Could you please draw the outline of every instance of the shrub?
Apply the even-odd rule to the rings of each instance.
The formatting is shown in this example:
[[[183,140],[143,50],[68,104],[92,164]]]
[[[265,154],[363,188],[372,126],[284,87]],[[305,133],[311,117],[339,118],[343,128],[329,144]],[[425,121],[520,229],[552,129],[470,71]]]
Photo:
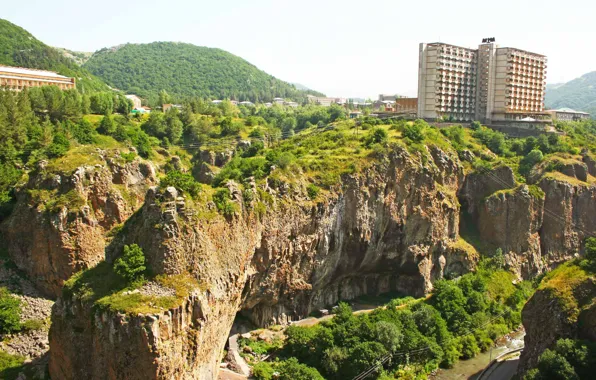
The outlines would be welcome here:
[[[256,379],[263,380],[271,380],[273,377],[274,372],[275,372],[271,364],[267,362],[259,362],[254,365],[252,369],[253,375]]]
[[[317,186],[313,184],[309,184],[307,187],[307,191],[308,195],[311,200],[316,198],[318,195],[320,190]]]
[[[23,356],[12,355],[0,350],[0,378],[5,379],[14,379],[18,378],[20,372],[22,372],[22,366],[25,360]]]
[[[414,142],[418,143],[423,141],[424,139],[424,131],[423,133],[424,126],[422,122],[417,121],[412,125],[408,124],[404,126],[403,135],[404,137],[409,139]]]
[[[283,169],[287,168],[295,159],[294,155],[290,152],[284,152],[278,156],[275,162],[277,166]]]
[[[24,321],[22,324],[22,329],[26,331],[29,331],[42,330],[45,328],[46,324],[44,320],[40,319],[31,319]]]
[[[374,128],[369,134],[368,138],[367,139],[367,145],[370,146],[374,144],[384,144],[387,142],[388,138],[388,134],[386,130],[382,128]]]
[[[3,287],[0,290],[0,332],[6,334],[21,330],[20,315],[21,313],[20,300],[9,293],[9,291]]]
[[[213,196],[213,200],[219,212],[226,216],[230,216],[234,215],[237,210],[236,206],[231,200],[231,195],[229,189],[225,188],[219,188]]]
[[[133,152],[126,153],[122,152],[120,154],[121,158],[125,160],[128,164],[129,163],[135,160],[136,154]]]
[[[200,183],[195,180],[193,176],[187,173],[183,173],[177,170],[172,170],[167,173],[166,177],[161,180],[160,186],[164,188],[170,186],[172,186],[188,194],[192,197],[196,197],[200,192],[202,188]]]
[[[56,133],[53,139],[53,142],[48,146],[47,151],[48,156],[53,158],[58,157],[64,156],[70,147],[70,142],[63,133]]]
[[[116,126],[111,116],[109,115],[105,115],[102,119],[97,130],[100,133],[106,135],[111,135],[115,133],[116,131]]]
[[[474,336],[475,335],[467,335],[460,338],[459,341],[461,345],[461,357],[465,359],[469,359],[475,357],[479,352],[480,354],[480,349]]]
[[[125,245],[123,251],[123,256],[117,259],[114,264],[114,272],[124,279],[130,284],[132,284],[143,280],[143,275],[146,270],[144,253],[140,247],[136,244]]]

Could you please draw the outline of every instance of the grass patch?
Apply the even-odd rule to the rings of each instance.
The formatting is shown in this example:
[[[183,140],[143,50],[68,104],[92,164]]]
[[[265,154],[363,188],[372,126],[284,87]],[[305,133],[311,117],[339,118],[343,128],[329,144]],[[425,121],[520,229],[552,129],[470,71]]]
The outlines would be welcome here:
[[[544,175],[543,178],[551,179],[572,184],[572,185],[585,186],[589,186],[589,183],[587,182],[582,181],[574,177],[571,177],[557,171],[552,171],[554,172],[549,172]],[[594,177],[590,177],[589,179],[593,178]]]
[[[46,210],[53,213],[59,212],[62,208],[66,207],[70,210],[78,210],[82,207],[86,205],[86,202],[77,191],[73,189],[65,193],[49,199],[45,204]]]
[[[169,276],[162,275],[151,279],[164,286],[175,290],[175,296],[165,296],[161,297],[145,295],[138,293],[125,293],[143,284],[128,286],[125,280],[116,274],[108,262],[102,262],[94,268],[76,274],[64,284],[63,292],[68,297],[75,296],[84,301],[93,303],[94,307],[103,310],[109,310],[115,312],[121,312],[132,315],[140,313],[156,313],[179,306],[184,299],[195,289],[205,289],[204,285],[200,286],[197,280],[189,274],[184,274]]]
[[[504,270],[499,270],[490,274],[488,278],[487,284],[487,288],[488,294],[491,299],[498,300],[503,300],[507,299],[515,292],[516,288],[513,282],[517,277],[512,273]]]
[[[547,274],[542,281],[538,289],[551,291],[559,300],[559,302],[563,309],[569,313],[569,321],[575,323],[580,312],[580,306],[574,294],[575,289],[583,283],[589,278],[588,273],[577,265],[575,261],[567,262]]]
[[[539,199],[545,199],[545,195],[544,191],[538,186],[536,185],[528,185],[529,192],[534,198]]]
[[[241,355],[247,359],[251,359],[253,357],[251,355],[247,355],[244,351],[244,346],[249,346],[253,354],[260,355],[266,355],[276,351],[282,348],[283,344],[283,340],[279,338],[275,338],[270,341],[262,340],[257,340],[253,338],[240,338],[238,341],[239,346]]]
[[[462,251],[466,253],[468,258],[472,259],[476,259],[480,257],[480,254],[476,247],[460,236],[458,239],[453,242],[449,242],[449,247],[454,250]]]
[[[70,150],[66,155],[52,160],[48,163],[47,170],[50,172],[57,172],[70,173],[82,166],[92,166],[104,163],[100,158],[96,150],[98,146],[92,145],[83,145]]]
[[[45,330],[49,328],[50,323],[50,319],[30,319],[25,321],[21,324],[21,326],[22,330],[29,331]]]

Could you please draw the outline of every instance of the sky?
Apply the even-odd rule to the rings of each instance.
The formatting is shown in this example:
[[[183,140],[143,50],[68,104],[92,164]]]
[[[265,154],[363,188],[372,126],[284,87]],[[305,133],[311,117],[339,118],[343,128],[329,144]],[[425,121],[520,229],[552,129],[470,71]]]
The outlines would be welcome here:
[[[548,55],[547,83],[566,82],[596,69],[596,30],[593,26],[596,2],[592,0],[499,0],[494,2],[475,0],[379,0],[373,1],[301,0],[297,1],[277,0],[105,0],[99,1],[77,0],[0,0],[0,16],[26,29],[46,44],[78,51],[92,51],[129,42],[177,41],[223,49],[243,58],[270,74],[285,81],[302,84],[331,96],[376,98],[380,93],[416,96],[419,42],[444,42],[466,47],[476,47],[484,37],[494,37],[500,46],[514,47]]]

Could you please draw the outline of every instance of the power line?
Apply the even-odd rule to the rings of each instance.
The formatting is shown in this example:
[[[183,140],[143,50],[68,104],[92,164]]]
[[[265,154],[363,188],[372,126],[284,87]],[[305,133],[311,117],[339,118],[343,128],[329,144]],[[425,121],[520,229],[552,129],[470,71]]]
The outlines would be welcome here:
[[[394,353],[390,353],[382,357],[378,363],[370,367],[352,379],[355,380],[361,380],[367,377],[371,374],[383,364],[387,362],[391,358],[399,357],[414,354],[420,353],[431,349],[430,345],[420,348],[408,351],[402,351]],[[480,329],[486,326],[504,315],[504,312],[503,312],[491,318],[487,321],[474,329],[470,328],[464,331],[464,333],[459,336],[464,337],[473,334],[474,330]],[[447,342],[450,338],[446,338],[436,343],[441,344]]]

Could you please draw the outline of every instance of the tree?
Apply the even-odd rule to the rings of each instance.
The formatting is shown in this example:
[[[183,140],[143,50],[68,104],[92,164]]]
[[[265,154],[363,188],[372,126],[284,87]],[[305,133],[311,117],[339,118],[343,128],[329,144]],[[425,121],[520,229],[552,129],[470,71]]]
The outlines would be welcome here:
[[[114,262],[114,272],[127,281],[127,283],[132,284],[142,281],[144,277],[143,275],[146,270],[144,253],[140,247],[136,244],[125,245],[123,251],[123,255]]]
[[[348,360],[348,367],[350,370],[350,378],[355,376],[370,367],[378,363],[379,360],[388,352],[384,346],[381,343],[372,341],[358,343],[351,351]]]
[[[565,357],[552,350],[547,349],[540,355],[537,368],[539,373],[535,374],[532,374],[531,377],[526,377],[526,379],[563,380],[579,380],[579,377],[575,371],[574,367],[569,363]]]
[[[165,104],[170,104],[171,100],[171,98],[167,92],[163,89],[159,92],[159,104],[163,106]]]
[[[116,131],[116,126],[111,115],[109,114],[105,114],[101,121],[97,130],[100,133],[106,135],[111,135],[115,133]]]
[[[533,167],[535,165],[543,160],[543,153],[537,149],[532,149],[520,162],[519,170],[522,175],[528,175]]]
[[[477,344],[475,337],[469,334],[458,339],[461,345],[461,356],[465,359],[469,359],[474,357],[480,353],[480,349]]]
[[[114,101],[111,93],[107,92],[103,92],[99,93],[96,93],[90,96],[90,109],[92,113],[97,114],[103,115],[110,114],[114,112]]]
[[[307,366],[298,362],[297,358],[290,358],[278,364],[276,369],[278,370],[279,374],[279,380],[325,380],[320,374],[317,369]]]
[[[334,346],[325,350],[321,364],[326,374],[331,376],[338,375],[343,367],[345,366],[345,362],[348,357],[348,353],[347,350],[341,347]]]
[[[398,327],[394,324],[389,322],[384,321],[380,321],[375,324],[375,334],[376,340],[380,343],[390,352],[395,352],[399,347],[403,338],[403,336]]]

